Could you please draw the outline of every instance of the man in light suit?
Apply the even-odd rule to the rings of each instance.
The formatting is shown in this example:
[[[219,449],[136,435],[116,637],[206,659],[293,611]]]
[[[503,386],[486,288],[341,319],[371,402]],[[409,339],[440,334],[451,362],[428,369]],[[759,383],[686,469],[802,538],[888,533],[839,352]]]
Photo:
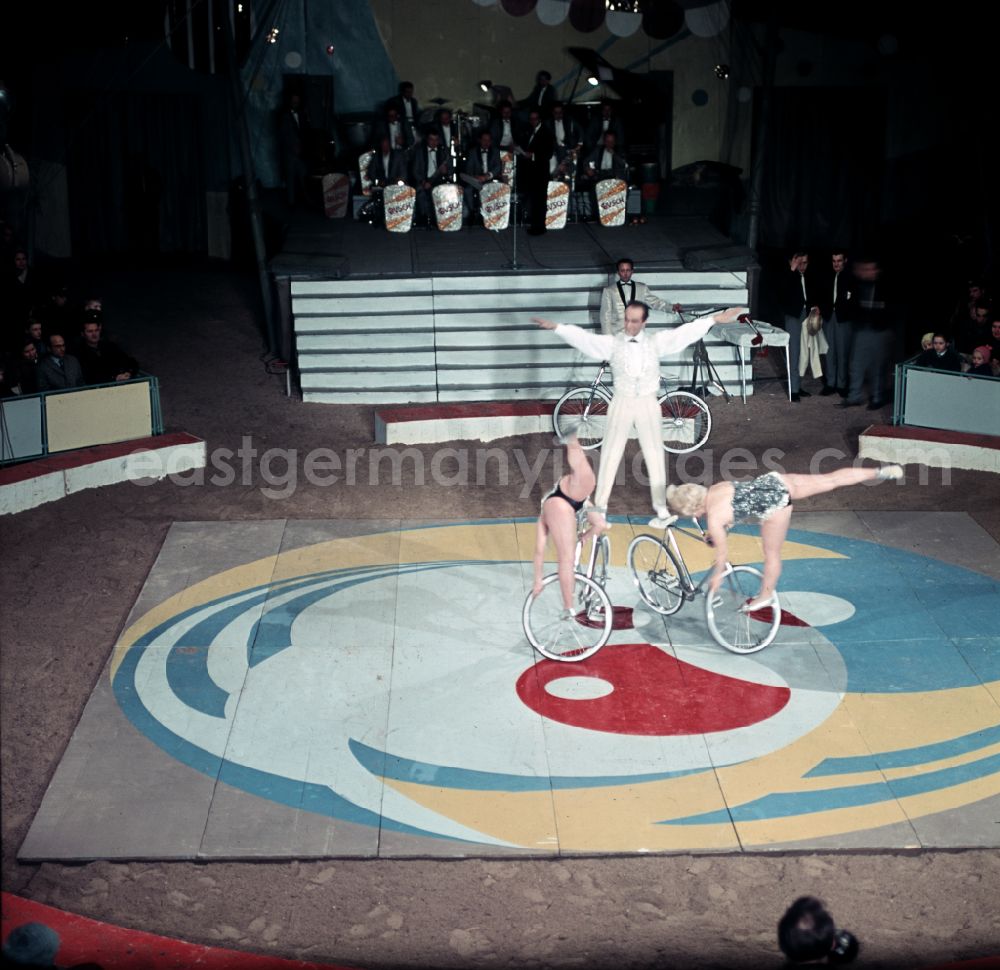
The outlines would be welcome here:
[[[653,294],[647,285],[632,279],[634,268],[633,261],[629,258],[624,258],[617,261],[617,280],[604,289],[602,294],[600,318],[602,333],[612,335],[619,333],[624,329],[625,315],[625,307],[630,303],[638,301],[653,309],[665,311],[671,308],[671,304]]]

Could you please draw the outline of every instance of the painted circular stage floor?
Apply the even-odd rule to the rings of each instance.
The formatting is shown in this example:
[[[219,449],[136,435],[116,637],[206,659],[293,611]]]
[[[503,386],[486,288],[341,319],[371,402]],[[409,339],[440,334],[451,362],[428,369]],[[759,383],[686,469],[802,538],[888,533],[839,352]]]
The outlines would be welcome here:
[[[530,585],[533,520],[427,524],[392,521],[284,521],[175,523],[65,753],[19,854],[25,860],[420,856],[1000,846],[1000,548],[964,513],[798,513],[784,553],[782,604],[790,616],[773,645],[749,658],[728,654],[710,640],[699,601],[664,619],[643,608],[624,568],[624,550],[643,522],[615,520],[610,594],[615,605],[632,608],[632,628],[619,630],[595,657],[580,664],[556,664],[534,655],[520,628],[521,607]],[[732,534],[733,562],[760,562],[760,543],[753,532]],[[708,568],[711,550],[681,539],[691,570]]]

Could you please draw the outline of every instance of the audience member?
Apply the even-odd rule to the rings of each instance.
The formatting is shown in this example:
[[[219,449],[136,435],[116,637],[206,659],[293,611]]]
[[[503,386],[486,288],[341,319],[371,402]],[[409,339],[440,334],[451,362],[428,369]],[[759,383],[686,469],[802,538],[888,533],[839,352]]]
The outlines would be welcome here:
[[[896,323],[896,304],[878,259],[866,258],[854,262],[854,300],[852,346],[848,397],[839,403],[841,407],[852,407],[862,404],[864,388],[867,383],[869,394],[868,410],[879,410],[886,403],[888,392],[887,374]]]
[[[992,354],[992,349],[988,344],[974,349],[972,355],[972,363],[968,373],[976,375],[987,376],[995,376],[991,362]]]
[[[931,350],[934,333],[935,332],[931,331],[924,334],[921,339],[921,351]]]
[[[1000,363],[1000,319],[994,319],[991,325],[991,336],[987,342],[992,348],[992,360]]]
[[[801,389],[800,364],[803,322],[814,307],[818,307],[812,276],[807,276],[809,257],[807,253],[801,251],[792,254],[788,262],[788,270],[783,272],[778,296],[780,308],[784,318],[784,328],[789,334],[790,393],[792,402],[799,402],[802,397],[810,397],[810,393]]]
[[[102,325],[100,311],[90,310],[85,312],[80,341],[76,344],[75,351],[82,370],[85,383],[90,385],[117,382],[131,379],[137,375],[139,368],[138,363],[113,342],[102,337]]]
[[[38,366],[38,387],[39,391],[64,389],[84,386],[85,382],[79,361],[72,355],[67,354],[66,340],[62,334],[51,334],[49,340],[49,355],[44,358]]]
[[[956,338],[956,349],[963,354],[970,354],[975,347],[983,344],[990,337],[992,318],[991,304],[986,299],[980,299],[974,303],[969,312],[968,316],[957,329]]]
[[[26,337],[11,375],[17,393],[26,395],[37,393],[39,389],[39,369],[42,358],[38,353],[35,342]]]
[[[14,252],[10,274],[7,278],[4,297],[4,302],[14,324],[19,328],[27,319],[31,309],[40,296],[40,291],[36,284],[36,274],[29,266],[27,252],[22,248],[17,248]]]
[[[35,348],[37,355],[39,359],[45,356],[48,352],[48,346],[44,338],[42,321],[34,318],[30,318],[24,329],[24,337],[25,341],[31,342]]]
[[[844,399],[848,394],[850,353],[852,331],[850,322],[853,303],[850,275],[847,271],[847,256],[844,251],[836,250],[831,254],[831,270],[819,289],[820,309],[824,321],[823,330],[828,346],[826,362],[824,386],[820,394],[826,396],[837,393]]]
[[[860,949],[859,941],[847,930],[838,930],[831,916],[822,902],[814,897],[804,896],[796,900],[783,915],[778,925],[778,943],[783,954],[793,963],[804,963],[825,960],[832,964],[845,964],[854,960]]]
[[[962,368],[961,358],[955,350],[949,347],[947,339],[941,332],[933,335],[931,349],[921,353],[915,362],[917,366],[942,370],[959,372]]]
[[[73,310],[69,303],[67,287],[61,283],[53,283],[47,290],[45,297],[37,308],[37,317],[44,325],[46,332],[71,332],[79,321],[73,318]]]
[[[16,378],[9,372],[10,366],[4,357],[0,357],[0,398],[5,398],[14,396],[20,392],[15,383]]]

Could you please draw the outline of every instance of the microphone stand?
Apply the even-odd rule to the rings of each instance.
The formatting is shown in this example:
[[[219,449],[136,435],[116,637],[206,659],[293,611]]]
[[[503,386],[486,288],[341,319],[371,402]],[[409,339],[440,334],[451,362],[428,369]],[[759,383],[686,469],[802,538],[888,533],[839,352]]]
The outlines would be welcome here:
[[[518,198],[516,190],[518,161],[517,153],[515,151],[511,175],[512,231],[513,231],[512,254],[512,259],[508,267],[515,270],[520,268],[517,261],[518,217]]]
[[[689,391],[699,397],[706,397],[708,387],[714,385],[721,391],[726,403],[730,403],[731,398],[709,356],[703,340],[702,337],[693,344],[692,354],[692,378]],[[672,309],[677,313],[682,324],[686,322],[683,315],[683,309],[679,304],[675,304]],[[701,370],[704,370],[706,379],[699,392],[698,386],[701,379]]]

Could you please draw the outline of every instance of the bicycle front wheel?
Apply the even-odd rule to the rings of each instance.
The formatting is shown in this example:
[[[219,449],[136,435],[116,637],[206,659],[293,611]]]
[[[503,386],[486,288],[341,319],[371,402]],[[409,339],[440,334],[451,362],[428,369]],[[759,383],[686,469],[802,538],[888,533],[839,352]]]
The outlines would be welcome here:
[[[719,645],[732,652],[740,654],[754,653],[769,645],[776,637],[781,622],[781,611],[776,595],[773,604],[748,613],[742,608],[760,592],[763,576],[759,570],[748,566],[734,566],[725,573],[716,595],[706,594],[706,620],[711,635]]]
[[[709,407],[701,398],[687,391],[675,390],[663,395],[659,400],[662,418],[662,431],[664,450],[674,454],[688,453],[702,447],[707,441],[711,431],[712,419]]]
[[[553,414],[553,426],[555,434],[561,438],[565,438],[574,430],[582,447],[586,450],[597,448],[602,444],[606,431],[608,410],[610,403],[610,396],[600,388],[588,386],[571,389],[562,396],[556,405]]]
[[[557,573],[544,578],[542,592],[535,598],[530,591],[523,606],[522,621],[525,634],[532,646],[547,659],[566,662],[582,661],[594,655],[609,640],[613,622],[612,607],[605,591],[595,582],[582,574],[575,574],[574,604],[569,614],[564,608]]]
[[[643,601],[656,612],[662,615],[672,615],[680,609],[684,601],[681,579],[681,572],[671,550],[655,537],[648,535],[638,535],[630,544],[627,554],[629,569]]]

